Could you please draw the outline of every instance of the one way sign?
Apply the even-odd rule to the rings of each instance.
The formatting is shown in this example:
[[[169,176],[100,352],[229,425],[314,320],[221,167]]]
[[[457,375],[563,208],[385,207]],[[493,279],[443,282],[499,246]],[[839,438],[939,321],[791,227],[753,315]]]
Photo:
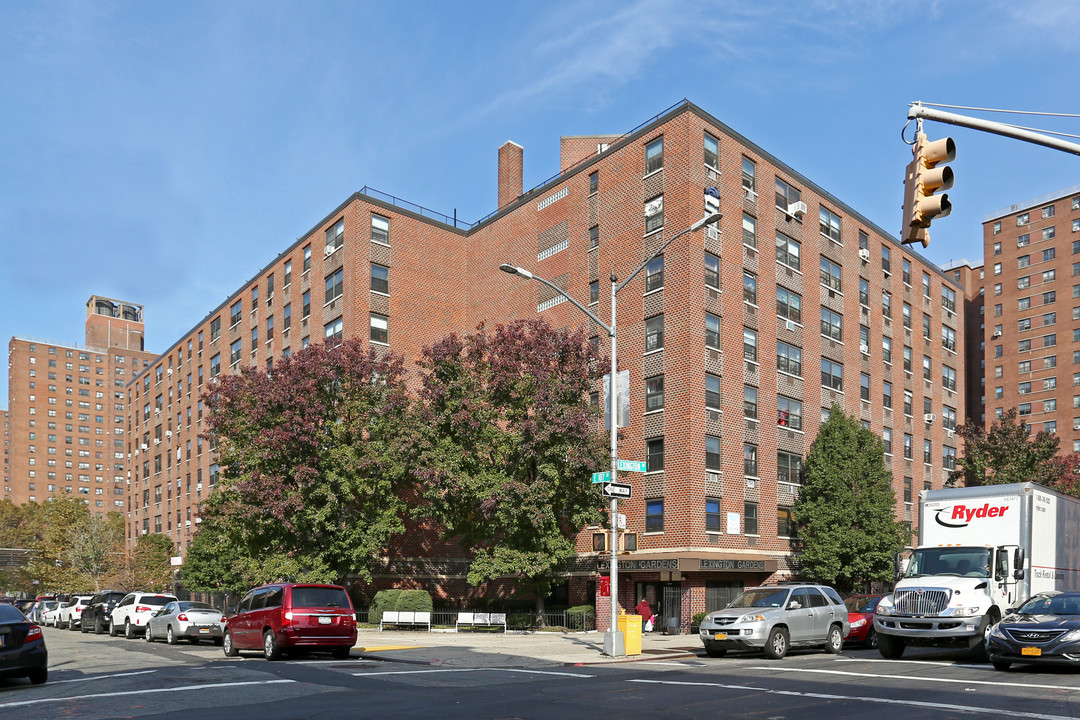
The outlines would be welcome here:
[[[631,498],[631,484],[612,482],[606,482],[602,484],[602,491],[604,496],[615,498]]]

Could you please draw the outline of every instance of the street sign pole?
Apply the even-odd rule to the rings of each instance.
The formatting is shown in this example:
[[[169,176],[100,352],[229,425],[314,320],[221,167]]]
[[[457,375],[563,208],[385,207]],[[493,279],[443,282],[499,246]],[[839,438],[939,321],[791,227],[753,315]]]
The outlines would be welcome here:
[[[618,537],[618,498],[612,497],[610,501],[610,552],[609,583],[610,587],[609,608],[609,627],[604,636],[604,654],[610,657],[625,657],[625,640],[622,633],[618,628],[618,572],[617,559]],[[618,478],[618,443],[617,366],[616,301],[617,279],[613,271],[610,276],[611,288],[611,314],[610,335],[611,341],[610,364],[611,389],[609,393],[610,429],[611,479]]]

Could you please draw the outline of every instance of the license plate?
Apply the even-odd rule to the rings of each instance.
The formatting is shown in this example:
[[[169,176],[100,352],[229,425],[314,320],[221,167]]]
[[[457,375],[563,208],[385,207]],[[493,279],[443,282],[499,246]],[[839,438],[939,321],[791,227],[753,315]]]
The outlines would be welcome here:
[[[1021,650],[1021,654],[1027,656],[1041,656],[1041,648],[1033,647],[1023,647]]]
[[[332,618],[323,616],[319,616],[318,619],[318,624],[327,625],[332,623]]]
[[[727,638],[727,633],[725,632],[716,632],[713,637],[717,640],[726,640]]]
[[[199,631],[201,633],[208,633],[210,632],[210,628],[200,628]]]

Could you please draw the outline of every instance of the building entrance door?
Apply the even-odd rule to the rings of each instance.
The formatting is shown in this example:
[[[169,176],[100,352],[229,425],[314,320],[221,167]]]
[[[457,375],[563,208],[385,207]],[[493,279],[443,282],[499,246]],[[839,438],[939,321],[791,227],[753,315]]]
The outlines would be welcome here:
[[[647,600],[654,615],[654,631],[666,631],[670,626],[676,633],[681,625],[681,606],[682,588],[680,583],[664,582],[637,582],[635,586],[635,602],[639,602],[643,597]]]

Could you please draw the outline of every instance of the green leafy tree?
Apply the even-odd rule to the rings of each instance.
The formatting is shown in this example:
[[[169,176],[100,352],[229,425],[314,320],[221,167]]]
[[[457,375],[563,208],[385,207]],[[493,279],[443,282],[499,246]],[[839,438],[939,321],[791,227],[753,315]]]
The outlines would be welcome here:
[[[313,345],[275,364],[272,373],[246,367],[240,374],[221,377],[204,397],[209,411],[207,436],[217,447],[222,477],[203,515],[239,556],[259,563],[237,562],[241,574],[256,566],[263,581],[286,576],[306,580],[341,581],[351,571],[369,580],[374,562],[391,538],[404,529],[405,504],[401,498],[410,481],[408,448],[413,444],[410,398],[406,390],[403,364],[396,355],[380,355],[354,338],[334,346]],[[189,565],[205,562],[220,567],[211,549],[203,546],[189,562],[185,577],[206,578],[201,569]]]
[[[100,591],[105,578],[116,571],[118,560],[124,553],[124,518],[118,513],[110,513],[104,516],[94,515],[87,513],[82,522],[70,528],[67,548],[63,555],[68,565],[78,576],[69,589],[73,592],[84,593]]]
[[[958,432],[964,441],[964,453],[957,461],[957,469],[950,474],[949,483],[970,486],[1005,484],[1024,482],[1035,482],[1052,487],[1060,481],[1063,468],[1059,463],[1053,462],[1059,448],[1059,440],[1056,435],[1041,431],[1031,438],[1026,424],[1019,420],[1016,409],[1011,407],[999,419],[994,421],[988,431],[980,424],[967,424],[959,427]]]
[[[793,508],[797,534],[795,546],[803,575],[810,579],[832,585],[843,593],[859,589],[866,581],[890,579],[894,553],[910,541],[910,533],[905,524],[895,519],[896,498],[892,486],[892,475],[884,462],[884,448],[881,438],[863,427],[837,405],[833,405],[829,418],[821,427],[806,459],[803,482]]]
[[[425,505],[422,509],[444,528],[446,538],[457,538],[473,553],[467,581],[476,585],[504,576],[513,576],[536,593],[538,610],[555,574],[575,555],[574,537],[585,525],[601,521],[602,499],[590,480],[591,473],[608,462],[608,451],[587,398],[601,377],[596,352],[583,333],[554,330],[542,320],[522,320],[487,331],[482,324],[474,334],[462,338],[454,334],[424,350],[421,365],[424,371],[420,393],[426,415],[418,473]]]
[[[62,592],[79,587],[83,579],[80,570],[70,559],[70,551],[74,535],[89,522],[91,516],[85,501],[63,493],[43,504],[35,514],[40,527],[35,557],[26,566],[29,577],[38,581],[37,590]]]
[[[132,555],[136,588],[159,592],[173,588],[171,559],[174,555],[175,545],[169,537],[159,532],[138,536]]]

